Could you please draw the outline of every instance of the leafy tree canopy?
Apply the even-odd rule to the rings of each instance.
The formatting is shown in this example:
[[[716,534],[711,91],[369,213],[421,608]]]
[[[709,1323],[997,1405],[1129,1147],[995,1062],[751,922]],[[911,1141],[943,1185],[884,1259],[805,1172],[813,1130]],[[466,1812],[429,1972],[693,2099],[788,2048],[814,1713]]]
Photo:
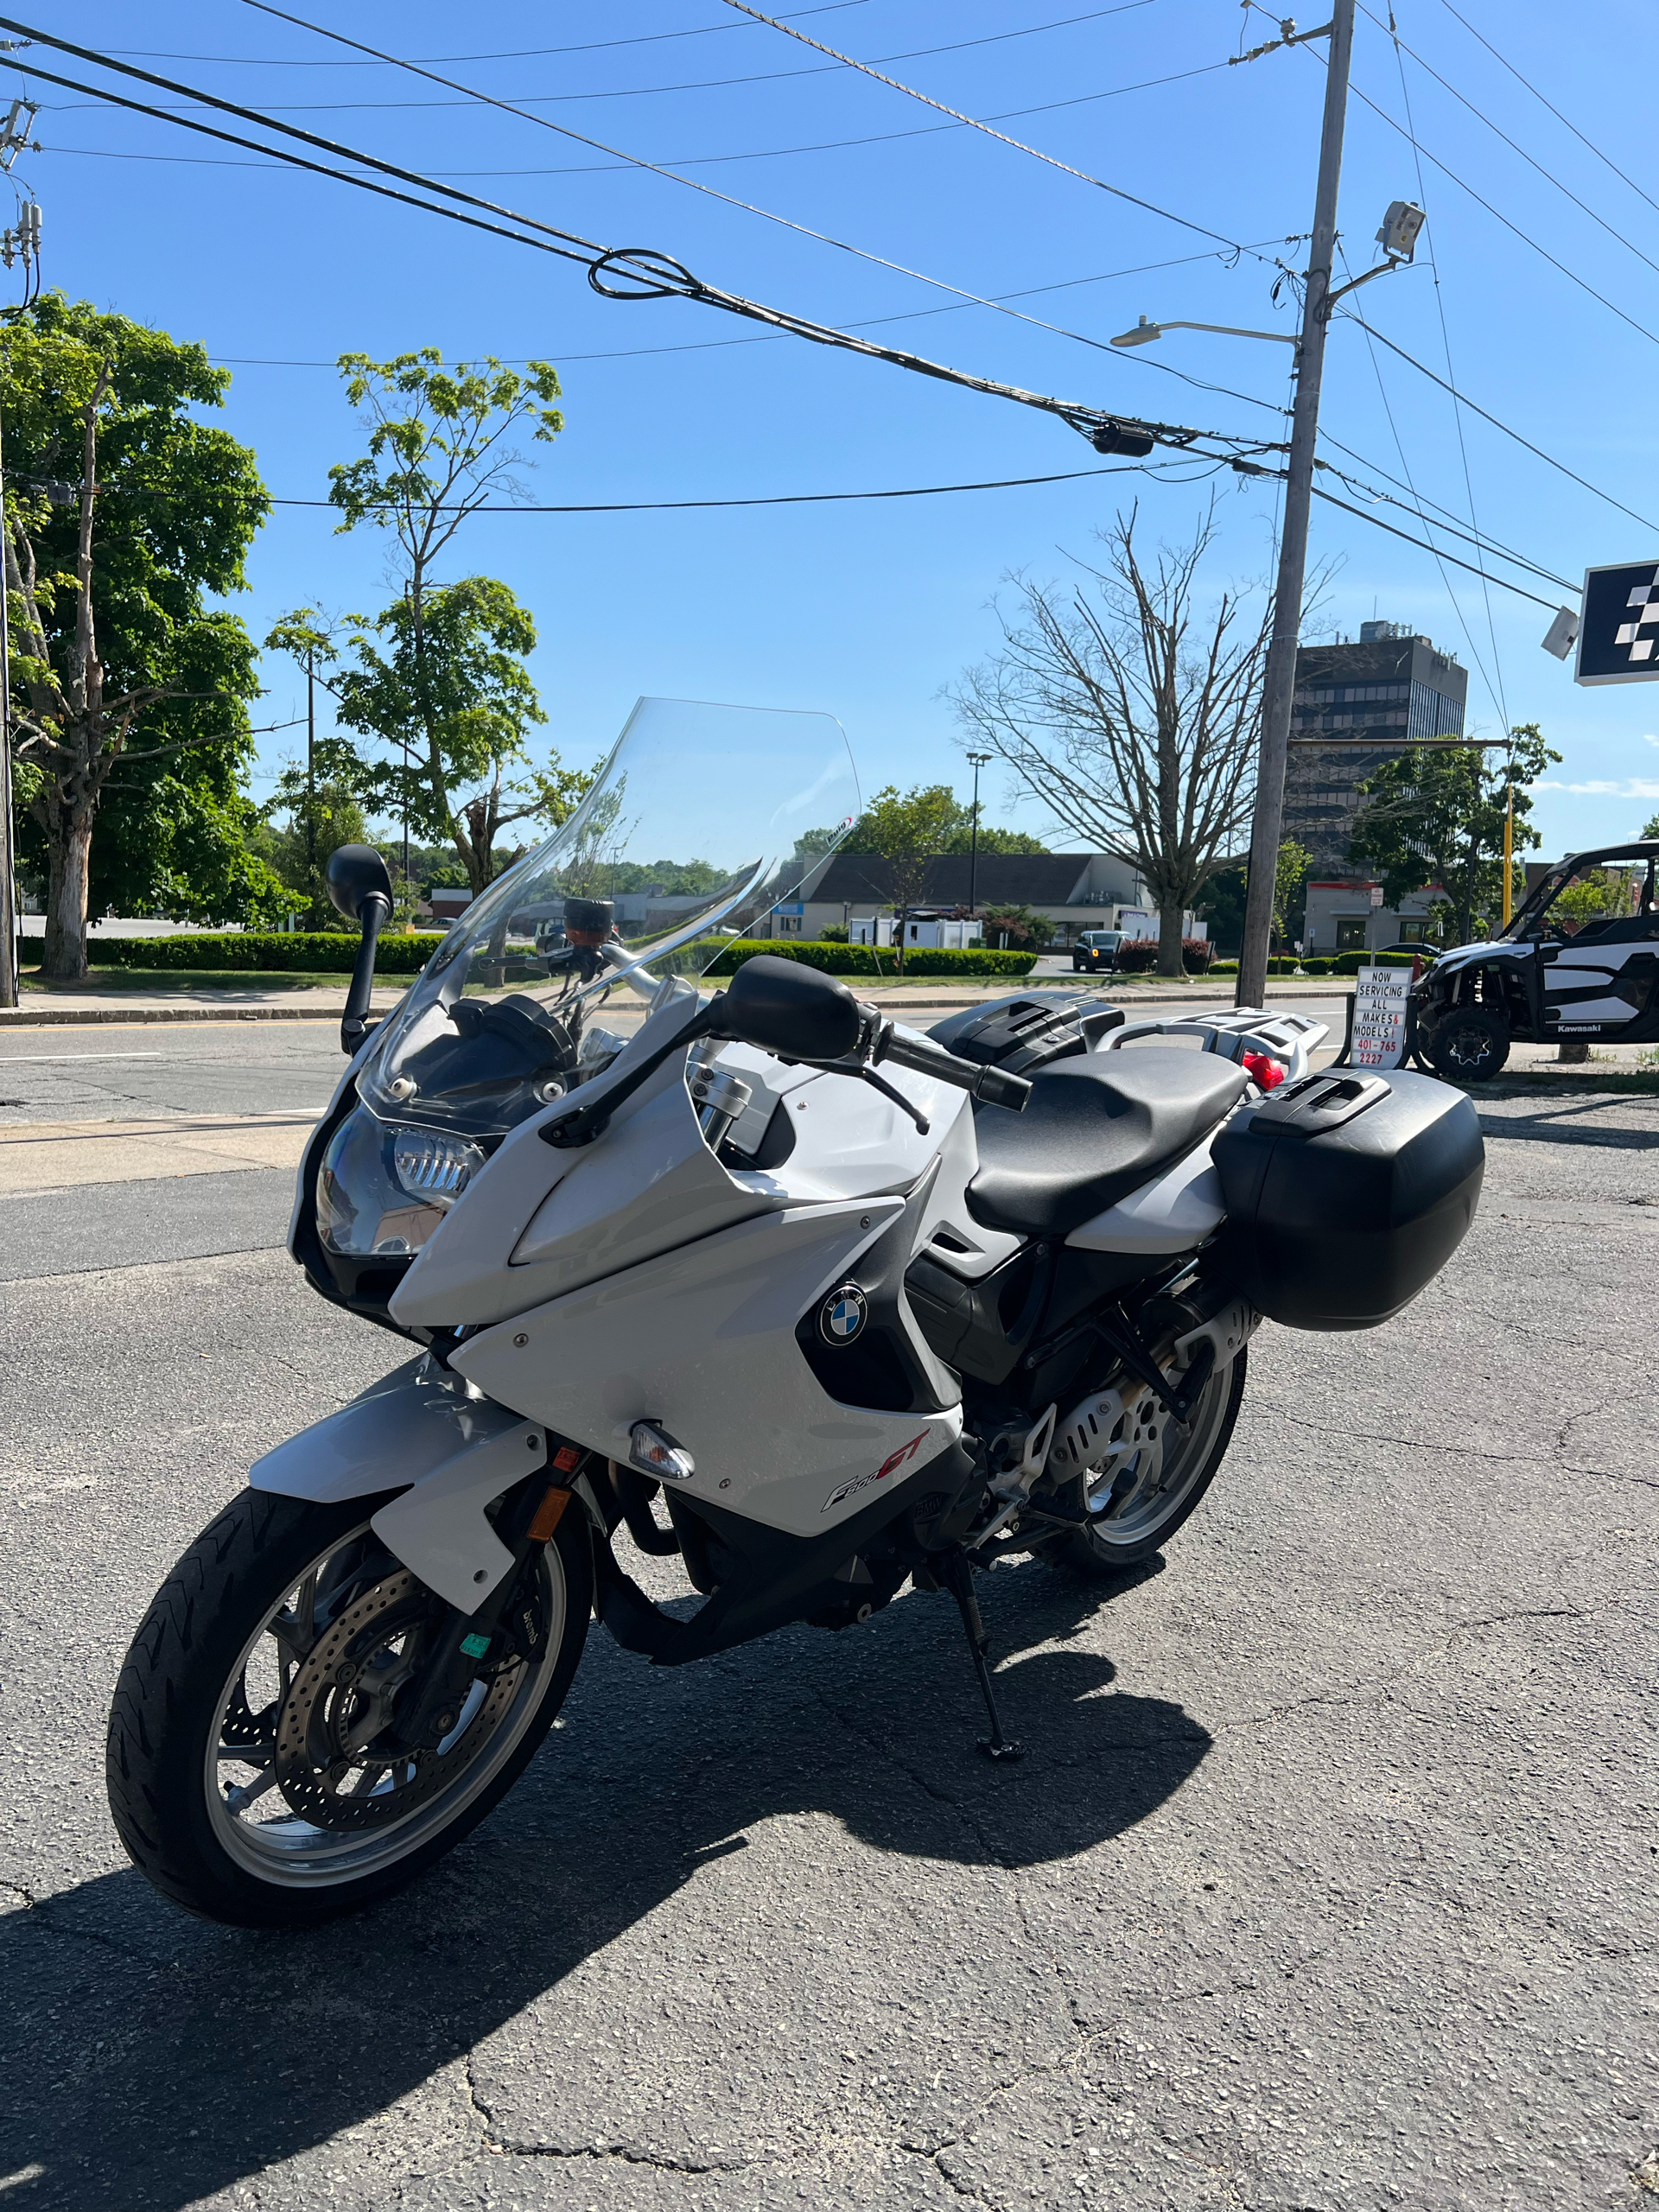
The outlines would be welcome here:
[[[250,451],[194,410],[220,406],[231,378],[197,346],[54,292],[7,316],[0,334],[0,410],[5,423],[7,567],[12,590],[13,740],[23,863],[49,878],[48,965],[67,975],[84,968],[84,912],[162,911],[183,920],[265,922],[283,903],[279,885],[255,850],[255,813],[239,783],[254,748],[247,703],[258,695],[252,643],[238,619],[210,600],[245,588],[245,557],[270,505]]]
[[[1513,790],[1515,854],[1537,846],[1540,840],[1529,820],[1533,806],[1529,788],[1560,755],[1547,747],[1537,723],[1514,727],[1512,755],[1469,747],[1414,748],[1388,762],[1362,788],[1366,796],[1350,844],[1351,858],[1380,876],[1388,904],[1396,909],[1404,897],[1437,882],[1442,886],[1449,944],[1469,943],[1481,928],[1497,927],[1502,910],[1503,830],[1507,799]]]

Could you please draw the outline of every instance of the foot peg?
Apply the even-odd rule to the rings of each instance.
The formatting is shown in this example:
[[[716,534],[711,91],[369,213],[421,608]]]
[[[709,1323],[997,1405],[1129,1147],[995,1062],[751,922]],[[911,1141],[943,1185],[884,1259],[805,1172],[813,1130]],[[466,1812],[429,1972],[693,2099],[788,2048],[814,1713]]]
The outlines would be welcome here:
[[[989,1719],[991,1732],[988,1738],[977,1738],[977,1748],[982,1755],[995,1761],[1014,1761],[1023,1757],[1021,1745],[1005,1738],[987,1656],[988,1641],[972,1583],[972,1572],[965,1554],[959,1550],[950,1555],[942,1577],[957,1602],[975,1669]]]

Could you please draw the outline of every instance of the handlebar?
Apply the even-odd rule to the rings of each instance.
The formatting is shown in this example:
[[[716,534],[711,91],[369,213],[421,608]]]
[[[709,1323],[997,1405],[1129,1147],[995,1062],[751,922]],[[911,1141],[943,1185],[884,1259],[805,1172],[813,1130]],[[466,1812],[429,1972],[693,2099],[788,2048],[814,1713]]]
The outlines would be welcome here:
[[[996,1067],[964,1060],[928,1039],[899,1035],[874,1007],[862,1007],[876,1025],[868,1058],[871,1065],[890,1062],[963,1090],[976,1099],[1014,1111],[1023,1110],[1033,1087],[1027,1079]]]

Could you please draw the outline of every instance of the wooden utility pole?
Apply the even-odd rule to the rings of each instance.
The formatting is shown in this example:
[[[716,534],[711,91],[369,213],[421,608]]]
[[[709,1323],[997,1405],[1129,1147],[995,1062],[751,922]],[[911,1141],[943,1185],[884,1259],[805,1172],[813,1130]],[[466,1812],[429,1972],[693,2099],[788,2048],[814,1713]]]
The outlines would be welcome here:
[[[16,1007],[19,1002],[16,925],[15,847],[11,755],[10,743],[9,613],[3,543],[4,523],[3,457],[0,454],[0,1007]]]
[[[1242,1007],[1264,1005],[1283,810],[1285,775],[1302,607],[1321,383],[1336,238],[1336,218],[1356,0],[1335,0],[1329,31],[1328,67],[1310,256],[1306,285],[1274,603],[1274,625],[1267,662],[1246,910],[1235,1002]]]

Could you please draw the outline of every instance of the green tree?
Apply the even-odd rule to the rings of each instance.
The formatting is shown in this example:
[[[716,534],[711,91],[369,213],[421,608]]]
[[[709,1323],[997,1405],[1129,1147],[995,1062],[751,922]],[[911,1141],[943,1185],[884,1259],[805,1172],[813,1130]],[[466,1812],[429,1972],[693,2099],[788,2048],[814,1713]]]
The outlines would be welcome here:
[[[508,765],[524,759],[526,726],[545,719],[521,656],[535,647],[534,623],[505,585],[480,575],[442,586],[435,570],[468,517],[493,500],[523,497],[515,435],[550,443],[563,428],[557,375],[550,363],[532,361],[523,376],[493,359],[446,367],[437,349],[427,348],[379,363],[361,353],[340,357],[347,397],[367,430],[367,453],[331,469],[329,497],[346,532],[365,523],[387,532],[395,542],[399,595],[395,605],[358,624],[352,643],[359,665],[340,682],[340,718],[349,727],[399,749],[403,762],[374,764],[365,784],[375,803],[392,805],[429,836],[450,838],[476,894],[499,873],[493,844],[501,830],[560,802],[556,760],[551,785],[515,786],[503,780]]]
[[[1510,754],[1492,754],[1475,747],[1414,747],[1388,762],[1361,788],[1366,797],[1350,843],[1350,858],[1380,875],[1388,905],[1397,909],[1403,897],[1436,883],[1442,887],[1450,944],[1473,939],[1478,918],[1487,928],[1496,926],[1502,910],[1503,836],[1506,801],[1513,779],[1514,853],[1538,846],[1539,836],[1529,823],[1533,804],[1529,789],[1560,755],[1547,747],[1537,723],[1515,725]],[[1514,873],[1516,888],[1522,874],[1517,862]]]
[[[1016,855],[1043,854],[1049,849],[1040,840],[1029,835],[986,824],[982,820],[977,838],[977,850],[981,855],[990,854]],[[951,855],[968,855],[974,848],[970,808],[966,820],[949,834],[940,850]]]
[[[1294,838],[1281,842],[1277,854],[1271,935],[1282,949],[1287,926],[1287,917],[1294,910],[1313,864],[1313,854]]]
[[[477,575],[450,585],[428,587],[418,618],[407,594],[360,625],[347,643],[356,664],[341,668],[333,683],[342,726],[386,747],[385,756],[362,762],[359,791],[373,813],[406,817],[413,831],[452,841],[475,896],[499,872],[495,845],[501,830],[562,799],[556,758],[546,778],[547,795],[507,780],[508,769],[526,758],[526,733],[546,718],[523,658],[537,643],[533,620],[505,582]]]
[[[1641,840],[1659,840],[1659,814],[1656,814],[1649,821],[1638,834]]]
[[[949,785],[914,786],[904,794],[892,785],[875,793],[858,826],[868,842],[859,849],[878,855],[888,862],[892,897],[896,918],[901,920],[906,908],[918,904],[925,894],[928,860],[943,850],[943,840],[956,825],[959,810]],[[904,972],[903,931],[897,929],[899,973]]]
[[[292,895],[289,905],[302,929],[315,931],[346,926],[327,897],[326,874],[328,860],[338,846],[367,842],[367,825],[356,789],[355,760],[348,760],[344,776],[327,772],[336,753],[350,749],[319,742],[317,773],[294,764],[283,769],[275,795],[262,811],[270,824],[266,835],[265,856]],[[274,819],[286,814],[284,823]]]
[[[984,944],[1006,949],[1043,950],[1052,942],[1056,931],[1052,920],[1023,905],[1004,905],[986,908],[981,919]]]
[[[245,556],[270,505],[250,451],[189,410],[221,405],[230,378],[196,346],[55,293],[7,316],[0,338],[0,400],[8,449],[3,552],[10,600],[14,777],[25,825],[22,860],[46,876],[45,975],[66,981],[86,974],[87,916],[114,906],[208,921],[271,920],[286,894],[253,846],[257,817],[238,781],[254,750],[247,702],[257,696],[253,645],[238,619],[207,601],[245,588]]]

